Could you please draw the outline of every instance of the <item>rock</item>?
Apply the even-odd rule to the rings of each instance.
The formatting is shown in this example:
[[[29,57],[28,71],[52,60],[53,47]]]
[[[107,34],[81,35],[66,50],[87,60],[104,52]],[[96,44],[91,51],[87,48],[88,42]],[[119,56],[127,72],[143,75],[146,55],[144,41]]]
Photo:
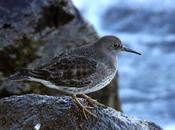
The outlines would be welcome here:
[[[29,130],[80,130],[84,129],[89,130],[142,130],[163,130],[158,126],[151,122],[140,120],[133,117],[130,117],[120,112],[118,112],[111,108],[99,106],[91,110],[95,114],[99,117],[97,119],[89,115],[87,121],[84,117],[82,113],[73,101],[71,97],[66,96],[62,97],[45,96],[30,94],[29,95],[15,96],[0,99],[0,130],[23,130],[21,129]],[[82,103],[86,104],[85,100],[81,99]]]
[[[0,71],[0,78],[6,77],[15,72],[17,68],[31,67],[35,67],[45,63],[56,55],[67,49],[80,46],[94,42],[98,37],[96,32],[92,26],[82,18],[80,14],[76,8],[75,8],[70,0],[22,0],[10,1],[0,0],[0,62]],[[61,95],[57,91],[49,89],[46,87],[39,84],[33,83],[27,83],[5,82],[0,81],[0,97],[5,97],[16,94],[21,95],[19,94],[33,93],[53,95]],[[110,104],[119,110],[120,108],[118,96],[112,96],[115,98],[111,98],[109,94],[113,92],[113,95],[117,95],[116,80],[109,86],[115,90],[111,92],[111,89],[107,88],[103,90],[98,92],[98,94],[93,94],[93,97],[95,97],[102,102],[106,104],[112,99],[112,104]]]

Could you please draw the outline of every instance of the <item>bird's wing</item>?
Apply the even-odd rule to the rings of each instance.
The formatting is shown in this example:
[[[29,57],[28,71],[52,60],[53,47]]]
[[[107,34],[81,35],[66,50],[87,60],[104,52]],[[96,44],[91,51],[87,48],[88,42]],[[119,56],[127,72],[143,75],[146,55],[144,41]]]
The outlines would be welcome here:
[[[74,87],[81,87],[90,86],[88,85],[92,84],[92,77],[97,73],[97,69],[96,68],[98,63],[94,60],[81,56],[73,56],[71,57],[65,57],[58,59],[50,64],[46,65],[48,66],[43,66],[43,67],[39,69],[35,69],[31,71],[30,76],[31,76],[33,72],[33,78],[39,78],[50,81],[51,82],[59,86]]]

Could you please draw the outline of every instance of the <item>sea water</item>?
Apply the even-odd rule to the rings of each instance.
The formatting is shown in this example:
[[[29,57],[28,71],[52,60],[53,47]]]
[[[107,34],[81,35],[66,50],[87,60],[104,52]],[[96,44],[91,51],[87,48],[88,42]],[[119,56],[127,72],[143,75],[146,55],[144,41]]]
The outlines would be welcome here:
[[[119,72],[120,88],[119,92],[123,111],[128,114],[134,116],[147,120],[152,121],[158,124],[166,130],[175,130],[175,16],[175,4],[173,0],[73,0],[74,3],[80,11],[85,19],[87,19],[95,28],[100,36],[107,35],[114,35],[119,37],[125,45],[129,47],[142,53],[141,57],[133,54],[125,53],[121,53],[119,60]]]

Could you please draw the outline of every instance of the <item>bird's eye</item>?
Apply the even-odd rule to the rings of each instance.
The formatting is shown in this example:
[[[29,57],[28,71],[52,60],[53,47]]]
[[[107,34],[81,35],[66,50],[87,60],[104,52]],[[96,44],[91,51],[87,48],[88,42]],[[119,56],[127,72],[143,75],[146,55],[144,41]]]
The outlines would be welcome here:
[[[113,47],[116,48],[119,46],[117,44],[113,44]]]

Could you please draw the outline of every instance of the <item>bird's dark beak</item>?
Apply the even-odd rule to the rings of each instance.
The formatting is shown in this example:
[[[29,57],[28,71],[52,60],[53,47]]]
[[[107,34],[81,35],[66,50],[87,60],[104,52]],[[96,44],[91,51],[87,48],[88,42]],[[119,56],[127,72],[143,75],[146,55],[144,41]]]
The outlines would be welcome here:
[[[125,47],[124,48],[123,46],[122,51],[124,51],[137,54],[140,55],[142,54],[140,53],[135,51],[129,48]]]

